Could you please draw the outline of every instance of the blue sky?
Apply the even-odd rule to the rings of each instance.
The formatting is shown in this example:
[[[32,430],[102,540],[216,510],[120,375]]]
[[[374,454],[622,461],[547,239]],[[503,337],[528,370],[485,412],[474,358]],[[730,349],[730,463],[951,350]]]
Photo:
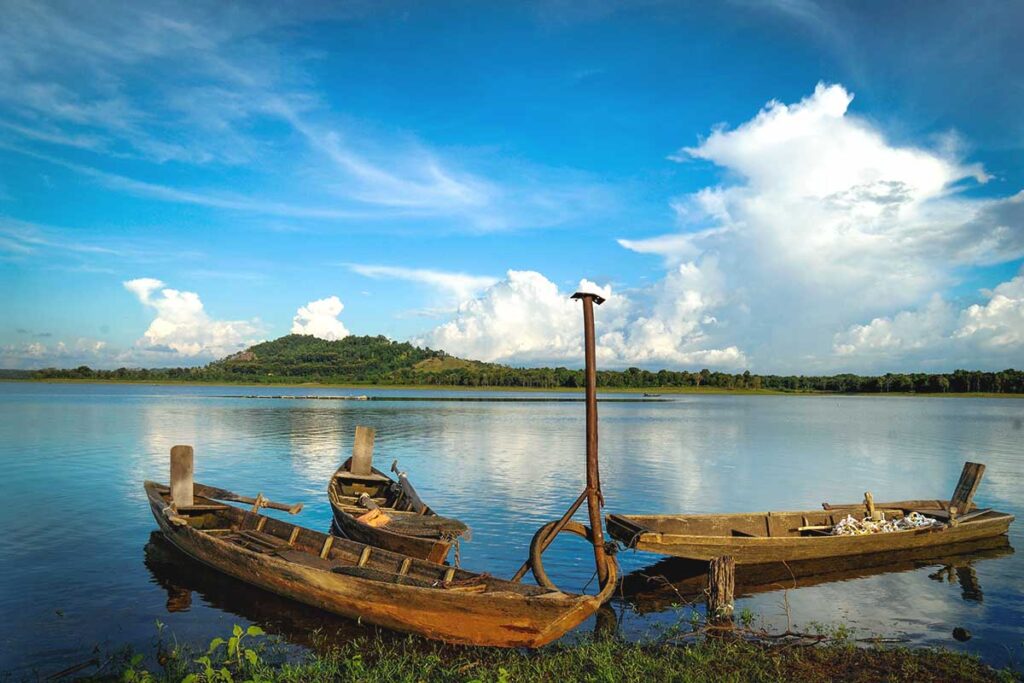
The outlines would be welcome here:
[[[603,365],[797,372],[990,369],[1024,365],[1024,53],[1014,32],[1024,21],[1024,6],[1014,3],[817,3],[806,1],[699,3],[306,3],[286,9],[278,3],[52,3],[10,1],[0,7],[0,354],[0,367],[88,364],[101,367],[201,364],[253,342],[299,330],[333,339],[346,334],[386,334],[470,357],[521,364],[580,364],[578,311],[565,298],[582,284],[610,295],[597,320]]]

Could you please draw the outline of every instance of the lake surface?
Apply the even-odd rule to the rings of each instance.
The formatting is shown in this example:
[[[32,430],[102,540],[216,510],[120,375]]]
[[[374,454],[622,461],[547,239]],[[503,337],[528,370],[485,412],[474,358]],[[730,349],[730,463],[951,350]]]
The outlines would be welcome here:
[[[196,480],[246,494],[307,504],[296,522],[327,531],[331,516],[325,493],[326,481],[349,452],[356,424],[377,428],[376,463],[385,470],[396,457],[429,505],[472,526],[473,538],[460,549],[463,567],[509,577],[525,558],[536,528],[559,517],[584,487],[584,407],[582,403],[451,402],[443,398],[510,394],[176,386],[0,383],[0,672],[49,674],[90,658],[96,645],[107,650],[126,644],[151,650],[158,620],[181,642],[206,643],[235,624],[256,623],[296,644],[306,643],[313,628],[340,639],[371,632],[369,628],[276,598],[199,567],[150,535],[155,528],[141,485],[144,479],[167,481],[169,447],[182,443],[195,445]],[[817,508],[822,501],[857,501],[869,489],[877,500],[949,497],[965,459],[988,465],[976,501],[1019,516],[1024,512],[1024,400],[1000,399],[683,395],[664,402],[605,402],[599,406],[602,480],[608,511],[632,513],[713,512]],[[737,601],[737,612],[748,608],[772,628],[844,623],[862,636],[879,635],[976,652],[995,665],[1024,660],[1024,522],[1017,521],[1007,540],[955,557],[913,559],[868,570],[851,569],[808,586],[754,593]],[[690,617],[684,588],[616,599],[600,621],[635,639]],[[579,591],[593,576],[592,551],[578,538],[562,535],[545,555],[547,573],[565,590]],[[434,397],[432,401],[334,401],[238,398],[252,393]],[[618,555],[624,573],[672,574],[656,555],[626,551]],[[965,644],[950,636],[958,625],[974,634]],[[594,630],[594,618],[579,630]]]

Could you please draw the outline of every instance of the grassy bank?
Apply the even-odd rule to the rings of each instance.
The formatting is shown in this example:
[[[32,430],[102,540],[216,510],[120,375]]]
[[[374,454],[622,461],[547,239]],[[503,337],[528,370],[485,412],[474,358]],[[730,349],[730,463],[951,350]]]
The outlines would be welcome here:
[[[233,635],[213,641],[207,653],[190,653],[178,647],[160,648],[154,667],[146,668],[144,655],[124,653],[93,674],[93,680],[154,681],[351,681],[391,683],[402,681],[694,681],[1021,681],[1019,672],[993,669],[972,656],[944,650],[893,648],[878,644],[861,647],[839,640],[816,646],[755,642],[739,639],[707,639],[682,644],[669,640],[633,644],[614,639],[593,639],[566,646],[551,646],[535,652],[446,646],[413,639],[402,641],[364,640],[337,647],[319,648],[319,653],[291,659],[260,637],[262,632],[254,626],[247,632],[236,626]]]
[[[312,389],[340,389],[356,391],[376,390],[440,391],[465,392],[481,391],[517,393],[552,393],[583,394],[583,388],[554,387],[550,388],[491,386],[380,384],[297,382],[266,383],[160,380],[161,381],[51,378],[47,379],[0,379],[0,382],[19,382],[53,384],[122,384],[152,386],[211,386],[260,388],[268,390],[305,388]],[[923,397],[928,398],[991,398],[1024,399],[1024,394],[982,392],[962,393],[957,392],[937,393],[894,392],[876,393],[841,393],[814,391],[796,391],[764,389],[732,389],[717,387],[647,387],[643,388],[599,388],[599,394],[623,393],[641,396],[645,394],[659,394],[664,396],[685,395],[741,395],[834,397],[839,396],[861,396],[887,398]]]

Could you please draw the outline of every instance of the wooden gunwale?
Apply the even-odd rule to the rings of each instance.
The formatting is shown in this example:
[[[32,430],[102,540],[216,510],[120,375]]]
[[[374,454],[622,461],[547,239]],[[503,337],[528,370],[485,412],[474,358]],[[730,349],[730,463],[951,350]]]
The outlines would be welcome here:
[[[608,515],[606,519],[609,535],[630,547],[639,550],[707,562],[718,556],[731,555],[740,564],[819,559],[946,545],[1005,534],[1014,517],[1006,513],[991,511],[958,525],[855,536],[801,535],[797,527],[824,523],[831,525],[853,510],[845,508],[788,512],[768,512],[713,515]],[[889,518],[903,511],[886,505],[887,509],[878,508]]]
[[[556,639],[594,613],[615,588],[611,583],[595,596],[577,595],[514,583],[458,569],[454,570],[454,580],[463,584],[477,580],[485,588],[474,592],[445,587],[441,582],[453,568],[374,547],[364,569],[356,567],[367,545],[335,537],[323,560],[319,557],[328,535],[231,506],[229,510],[204,511],[201,515],[178,516],[170,507],[169,488],[147,480],[144,485],[153,515],[164,535],[179,549],[202,563],[235,578],[283,596],[344,616],[387,628],[454,643],[506,647],[538,647]],[[222,532],[226,524],[232,530],[266,534],[286,547],[276,550],[255,543],[256,550],[241,544],[249,537]],[[362,575],[336,573],[336,569],[370,572]],[[397,577],[401,568],[407,569],[408,580]],[[262,532],[253,531],[261,519],[265,519]],[[397,580],[406,580],[417,585],[393,583]],[[197,497],[198,504],[213,502]]]
[[[340,490],[341,480],[349,471],[351,457],[338,468],[328,485],[328,496],[333,514],[332,532],[336,535],[417,558],[440,563],[445,561],[452,543],[444,539],[427,538],[412,536],[395,532],[383,527],[373,527],[360,523],[356,518],[367,511],[354,502],[348,504]],[[395,498],[390,496],[378,496],[373,498],[380,508],[390,516],[416,515],[417,513],[395,509]],[[380,487],[385,488],[397,484],[390,476],[373,467],[372,472],[380,478]],[[428,506],[423,515],[434,516],[437,514]]]

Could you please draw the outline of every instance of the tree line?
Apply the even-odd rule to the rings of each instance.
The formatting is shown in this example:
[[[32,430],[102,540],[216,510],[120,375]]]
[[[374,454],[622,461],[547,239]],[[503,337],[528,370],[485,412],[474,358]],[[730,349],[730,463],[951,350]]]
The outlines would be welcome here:
[[[381,336],[351,336],[332,342],[305,335],[290,335],[257,345],[202,367],[98,370],[83,366],[71,369],[50,368],[26,373],[32,379],[77,379],[153,381],[239,382],[272,384],[302,382],[471,387],[578,388],[584,386],[584,370],[560,367],[522,368],[457,359],[444,352],[393,341]],[[649,370],[633,367],[623,370],[599,370],[598,386],[608,389],[660,389],[702,387],[729,390],[769,390],[791,392],[881,393],[1024,393],[1024,372],[1012,369],[995,372],[959,370],[948,373],[888,373],[884,375],[785,375],[679,370]]]

